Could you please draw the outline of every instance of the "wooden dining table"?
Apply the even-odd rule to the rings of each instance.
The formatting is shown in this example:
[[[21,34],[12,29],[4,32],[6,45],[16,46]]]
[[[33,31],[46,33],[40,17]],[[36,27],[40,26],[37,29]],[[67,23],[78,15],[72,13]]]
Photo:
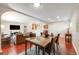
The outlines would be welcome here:
[[[27,56],[27,42],[28,42],[35,45],[36,47],[36,55],[37,53],[37,47],[39,47],[43,48],[43,52],[42,53],[44,56],[45,52],[45,48],[51,41],[51,37],[46,38],[42,37],[36,38],[37,37],[33,37],[31,38],[26,38],[25,45],[25,53]]]

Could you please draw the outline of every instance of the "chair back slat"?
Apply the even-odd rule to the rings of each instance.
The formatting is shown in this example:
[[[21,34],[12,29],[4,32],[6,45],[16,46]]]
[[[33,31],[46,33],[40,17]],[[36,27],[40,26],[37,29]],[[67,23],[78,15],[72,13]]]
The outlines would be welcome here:
[[[59,41],[59,39],[60,33],[59,33],[56,38],[56,41],[54,42],[58,43]]]

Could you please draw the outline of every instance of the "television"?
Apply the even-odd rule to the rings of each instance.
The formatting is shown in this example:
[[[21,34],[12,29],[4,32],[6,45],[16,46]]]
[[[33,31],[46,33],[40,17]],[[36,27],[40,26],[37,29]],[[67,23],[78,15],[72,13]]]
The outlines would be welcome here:
[[[10,25],[10,30],[20,30],[20,25]]]

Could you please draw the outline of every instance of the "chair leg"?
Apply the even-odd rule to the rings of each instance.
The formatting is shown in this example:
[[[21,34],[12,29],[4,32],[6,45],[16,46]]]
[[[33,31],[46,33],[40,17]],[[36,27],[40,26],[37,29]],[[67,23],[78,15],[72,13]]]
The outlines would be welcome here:
[[[59,44],[57,44],[57,50],[59,50]]]
[[[25,43],[25,55],[27,55],[27,40]]]
[[[55,56],[55,43],[53,46],[53,52]]]
[[[52,52],[49,52],[49,56],[51,53]]]
[[[43,48],[43,50],[42,54],[45,55],[45,48]]]
[[[59,44],[56,44],[56,48],[58,54],[59,52]]]

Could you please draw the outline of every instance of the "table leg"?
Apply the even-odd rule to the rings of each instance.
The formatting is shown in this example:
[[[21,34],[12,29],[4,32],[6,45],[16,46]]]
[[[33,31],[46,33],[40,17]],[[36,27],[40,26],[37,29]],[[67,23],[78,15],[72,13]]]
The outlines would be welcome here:
[[[38,56],[40,52],[40,48],[38,46]]]
[[[0,51],[0,55],[3,55],[3,53],[1,49]]]
[[[37,54],[37,45],[36,47],[36,56]]]
[[[25,43],[25,55],[27,55],[27,40]]]
[[[31,51],[31,46],[32,44],[30,42],[30,49]]]

